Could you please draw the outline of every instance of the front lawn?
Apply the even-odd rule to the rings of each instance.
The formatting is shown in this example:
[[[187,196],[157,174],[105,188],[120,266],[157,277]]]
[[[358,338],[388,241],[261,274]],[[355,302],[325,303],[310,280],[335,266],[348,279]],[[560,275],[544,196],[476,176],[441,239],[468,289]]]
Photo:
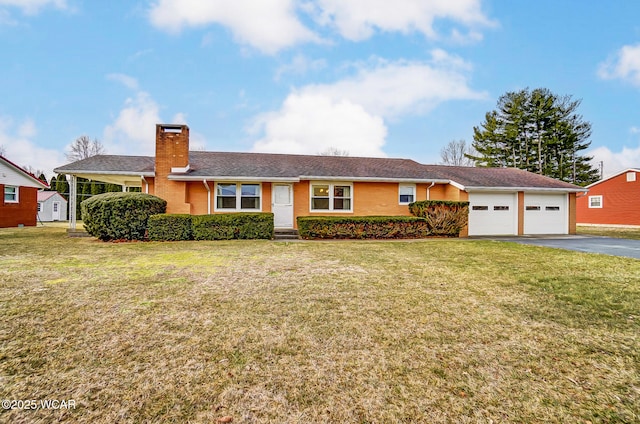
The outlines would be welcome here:
[[[265,241],[104,243],[91,239],[69,239],[61,227],[0,229],[0,396],[10,400],[74,400],[76,409],[1,410],[0,422],[90,422],[94,423],[181,422],[205,423],[232,416],[234,423],[539,422],[640,422],[640,261],[486,240],[439,239],[401,242],[277,242]]]

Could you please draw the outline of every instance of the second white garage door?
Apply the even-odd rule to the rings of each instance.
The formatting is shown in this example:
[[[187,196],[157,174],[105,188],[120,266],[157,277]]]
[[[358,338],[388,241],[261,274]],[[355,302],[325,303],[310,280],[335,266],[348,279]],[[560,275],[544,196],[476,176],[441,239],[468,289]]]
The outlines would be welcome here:
[[[531,194],[525,193],[524,222],[524,234],[568,234],[568,217],[567,204],[568,202],[566,194]]]
[[[517,193],[469,193],[469,235],[517,235]]]

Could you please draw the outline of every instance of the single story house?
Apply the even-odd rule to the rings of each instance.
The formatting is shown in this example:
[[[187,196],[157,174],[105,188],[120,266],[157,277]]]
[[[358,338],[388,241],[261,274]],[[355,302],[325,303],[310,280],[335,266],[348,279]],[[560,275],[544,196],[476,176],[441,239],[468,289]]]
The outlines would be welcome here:
[[[469,235],[512,235],[550,233],[569,234],[575,232],[575,194],[585,191],[581,187],[517,169],[456,167],[421,164],[410,159],[220,152],[189,151],[189,128],[185,125],[156,125],[156,157],[99,155],[56,168],[54,172],[72,175],[70,201],[74,202],[75,178],[80,177],[128,186],[141,187],[142,191],[166,199],[168,213],[204,214],[249,211],[274,212],[275,228],[296,228],[296,217],[319,215],[345,216],[410,215],[407,204],[419,200],[470,201]],[[70,224],[75,228],[75,206],[70,204]]]
[[[2,156],[0,156],[0,191],[3,195],[2,203],[0,203],[0,228],[23,226],[35,226],[37,223],[37,192],[41,189],[48,188],[48,184]]]
[[[581,224],[604,225],[617,225],[640,226],[640,168],[630,168],[587,186],[589,195],[581,196],[577,199],[577,222]]]
[[[43,222],[62,221],[67,221],[67,200],[59,193],[55,191],[39,191],[37,196],[38,206],[38,219]]]

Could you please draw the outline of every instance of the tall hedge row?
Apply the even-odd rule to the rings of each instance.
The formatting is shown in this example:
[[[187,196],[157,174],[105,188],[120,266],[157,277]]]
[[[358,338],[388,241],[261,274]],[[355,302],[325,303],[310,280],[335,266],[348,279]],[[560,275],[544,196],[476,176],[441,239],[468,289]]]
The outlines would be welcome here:
[[[304,239],[390,239],[413,238],[424,238],[430,235],[429,228],[425,219],[417,217],[401,216],[362,216],[344,217],[310,216],[310,217],[297,217],[298,230],[300,237]]]
[[[468,224],[469,202],[460,202],[436,200],[427,200],[414,202],[409,204],[409,210],[415,216],[420,217],[425,219],[432,235],[439,236],[452,236],[457,237],[460,233]]]
[[[158,214],[150,217],[148,221],[148,239],[154,241],[171,241],[192,240],[193,238],[192,225],[192,216],[187,214]]]
[[[82,216],[85,229],[91,235],[103,241],[114,240],[142,240],[146,238],[147,223],[150,216],[157,214],[164,213],[166,209],[166,201],[158,197],[143,193],[113,192],[94,196],[81,203]]]

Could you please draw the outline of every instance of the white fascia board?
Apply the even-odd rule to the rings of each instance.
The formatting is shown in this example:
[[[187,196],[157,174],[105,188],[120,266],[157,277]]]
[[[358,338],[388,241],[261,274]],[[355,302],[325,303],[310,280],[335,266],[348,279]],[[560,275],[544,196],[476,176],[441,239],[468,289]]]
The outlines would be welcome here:
[[[471,192],[481,192],[502,191],[517,192],[515,191],[530,192],[545,192],[568,193],[580,193],[589,191],[585,188],[578,189],[560,188],[525,187],[466,187],[464,191]]]
[[[3,182],[4,184],[11,185],[35,188],[41,189],[48,188],[48,184],[42,182],[34,176],[28,173],[24,170],[16,165],[7,160],[2,160],[1,163],[6,165],[7,169],[9,169],[9,177],[14,177],[11,179],[15,179],[15,183],[11,183]],[[5,173],[0,174],[0,180],[4,180],[6,177]],[[0,172],[2,171],[0,168]]]
[[[605,178],[586,186],[586,188],[590,188],[603,182],[617,177],[628,172],[639,172],[640,174],[640,169],[636,168],[628,168],[626,169],[621,171]]]
[[[435,183],[448,184],[450,180],[430,179],[400,178],[390,178],[368,177],[330,176],[300,176],[299,180],[326,181],[339,181],[362,182],[380,182],[403,183]]]
[[[82,177],[84,175],[107,175],[129,177],[154,177],[156,173],[152,172],[140,172],[118,171],[103,171],[81,170],[60,170],[57,168],[52,171],[57,174],[74,175]]]
[[[190,169],[190,165],[188,164],[184,167],[172,167],[171,170],[172,173],[185,173],[189,171]]]
[[[258,177],[236,176],[191,176],[173,175],[169,175],[167,179],[174,181],[201,181],[205,180],[210,181],[214,181],[251,182],[299,182],[300,178],[282,177]]]
[[[465,191],[465,186],[454,181],[448,181],[448,183],[462,191]]]

